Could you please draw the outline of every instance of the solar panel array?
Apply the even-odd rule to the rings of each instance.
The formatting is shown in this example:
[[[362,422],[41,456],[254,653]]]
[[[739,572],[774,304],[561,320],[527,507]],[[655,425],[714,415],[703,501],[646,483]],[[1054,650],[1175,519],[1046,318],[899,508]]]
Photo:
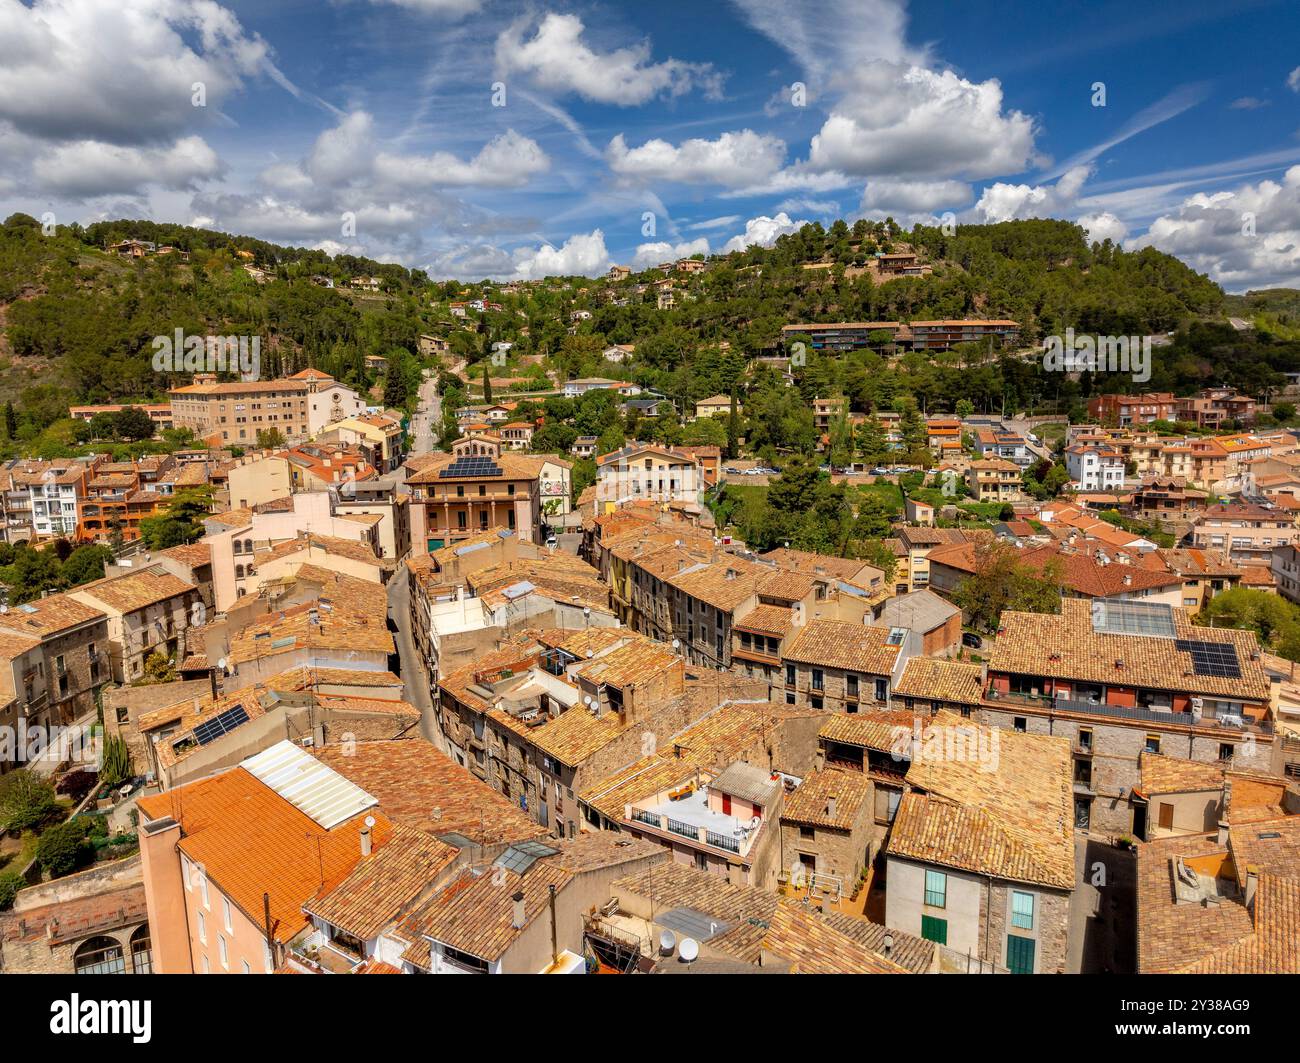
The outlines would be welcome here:
[[[502,474],[502,470],[492,458],[483,456],[460,457],[439,473],[440,478],[459,477],[477,477],[498,476]]]
[[[207,744],[250,720],[247,712],[242,703],[224,711],[214,718],[203,723],[196,727],[193,732],[194,739],[201,746]]]
[[[1177,650],[1191,654],[1194,674],[1202,676],[1230,678],[1240,678],[1242,673],[1235,646],[1231,644],[1196,640],[1178,639],[1175,644]]]
[[[559,850],[535,841],[524,841],[511,846],[495,861],[495,865],[522,875],[540,858],[556,854]]]
[[[1167,604],[1130,601],[1115,601],[1101,600],[1094,602],[1093,617],[1093,628],[1096,633],[1137,635],[1172,638],[1176,635],[1172,608]]]

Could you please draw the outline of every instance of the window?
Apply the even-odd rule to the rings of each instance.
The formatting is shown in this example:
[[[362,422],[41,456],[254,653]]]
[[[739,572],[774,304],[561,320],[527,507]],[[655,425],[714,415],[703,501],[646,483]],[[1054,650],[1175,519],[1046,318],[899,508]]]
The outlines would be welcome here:
[[[1007,936],[1007,956],[1006,965],[1011,974],[1032,974],[1034,970],[1035,943],[1034,939],[1012,935]]]
[[[244,960],[242,963],[242,973],[246,975],[251,974],[251,967],[248,961]]]
[[[120,974],[126,972],[124,953],[121,944],[114,939],[106,936],[95,936],[84,941],[76,950],[74,956],[74,969],[77,974]]]
[[[942,908],[946,906],[946,874],[939,872],[927,870],[925,876],[924,903],[928,906]]]
[[[223,920],[225,931],[232,932],[232,923],[231,906],[229,900],[223,897],[222,903],[223,909]]]
[[[875,792],[875,819],[877,824],[891,824],[895,818],[901,797],[901,791],[884,788],[877,786]]]
[[[218,935],[219,958],[221,965],[224,969],[228,969],[229,966],[226,940],[224,936]]]
[[[204,913],[200,910],[197,914],[197,922],[199,938],[200,942],[206,944],[207,939],[206,934],[206,922]]]
[[[198,873],[198,879],[201,897],[204,908],[210,909],[208,883],[205,872],[201,870]]]
[[[881,702],[887,701],[889,693],[888,682],[886,679],[877,678],[875,681],[875,700]]]
[[[811,674],[811,685],[813,690],[824,690],[824,674],[822,670],[814,667]]]
[[[800,832],[800,838],[806,840],[815,840],[815,829],[811,827],[802,826],[799,828]]]
[[[1012,904],[1011,925],[1023,929],[1033,929],[1034,923],[1034,895],[1030,893],[1012,890]]]
[[[1218,757],[1219,761],[1232,761],[1234,754],[1234,746],[1230,743],[1220,743]]]
[[[792,664],[786,664],[785,677],[786,684],[792,686],[796,684],[796,667]]]
[[[853,674],[849,674],[846,678],[846,692],[849,697],[857,697],[859,690],[859,680],[857,675]]]
[[[1149,753],[1158,754],[1160,751],[1160,735],[1148,734],[1145,738],[1145,751]]]
[[[1091,751],[1093,747],[1093,733],[1091,729],[1085,728],[1080,728],[1078,732],[1078,745],[1081,750]]]
[[[1025,733],[1027,729],[1027,721],[1025,717],[1013,717],[1013,731],[1020,733]]]
[[[923,939],[946,945],[947,939],[947,920],[926,915],[921,916],[921,935]]]
[[[810,697],[811,706],[814,710],[818,711],[822,710],[824,706],[823,699],[817,696]]]

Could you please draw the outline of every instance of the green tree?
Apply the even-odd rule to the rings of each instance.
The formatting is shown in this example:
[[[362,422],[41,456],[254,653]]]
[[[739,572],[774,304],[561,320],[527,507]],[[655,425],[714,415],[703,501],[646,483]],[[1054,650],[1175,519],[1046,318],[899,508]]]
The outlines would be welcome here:
[[[997,541],[976,547],[975,556],[976,571],[958,585],[954,600],[977,630],[991,633],[997,631],[1002,613],[1007,610],[1042,613],[1059,613],[1063,583],[1063,569],[1059,559],[1055,557],[1040,569],[1031,569],[1019,560],[1016,549]]]
[[[53,785],[43,776],[26,768],[19,768],[0,777],[0,832],[18,832],[36,827],[49,817],[56,807],[56,797]]]
[[[118,437],[129,442],[134,442],[152,438],[156,430],[156,426],[146,411],[136,406],[126,406],[115,415],[115,430]]]
[[[43,832],[38,840],[35,855],[38,865],[51,877],[58,877],[71,873],[87,860],[93,851],[80,824],[72,820],[52,827]]]
[[[204,533],[203,519],[211,512],[212,494],[210,487],[186,488],[176,493],[168,507],[163,514],[143,519],[140,523],[141,536],[149,550],[160,550],[197,541]]]

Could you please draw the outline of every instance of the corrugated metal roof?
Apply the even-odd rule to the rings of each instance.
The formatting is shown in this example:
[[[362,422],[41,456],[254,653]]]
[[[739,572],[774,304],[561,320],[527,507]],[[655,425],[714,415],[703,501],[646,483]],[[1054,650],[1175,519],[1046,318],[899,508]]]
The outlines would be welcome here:
[[[241,766],[260,781],[296,807],[324,829],[328,830],[378,803],[377,799],[289,741],[285,740],[244,761]]]

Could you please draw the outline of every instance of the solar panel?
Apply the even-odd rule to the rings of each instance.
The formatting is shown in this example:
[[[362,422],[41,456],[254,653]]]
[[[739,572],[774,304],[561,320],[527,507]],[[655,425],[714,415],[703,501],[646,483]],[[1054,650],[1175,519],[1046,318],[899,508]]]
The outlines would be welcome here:
[[[475,457],[460,457],[440,472],[440,478],[470,476],[492,476],[501,475],[501,469],[493,459],[481,456]]]
[[[1231,644],[1196,640],[1178,639],[1175,644],[1177,651],[1190,653],[1192,660],[1194,674],[1202,676],[1229,678],[1241,678],[1241,669],[1235,646]]]
[[[495,865],[522,875],[540,858],[556,854],[558,850],[538,842],[526,841],[511,846],[495,861]]]
[[[193,734],[195,741],[201,746],[209,743],[248,721],[249,717],[246,710],[241,704],[224,711],[212,719],[203,723],[194,729]]]
[[[1168,604],[1127,601],[1099,600],[1093,603],[1093,630],[1098,633],[1136,635],[1173,638],[1176,634],[1172,609]]]

